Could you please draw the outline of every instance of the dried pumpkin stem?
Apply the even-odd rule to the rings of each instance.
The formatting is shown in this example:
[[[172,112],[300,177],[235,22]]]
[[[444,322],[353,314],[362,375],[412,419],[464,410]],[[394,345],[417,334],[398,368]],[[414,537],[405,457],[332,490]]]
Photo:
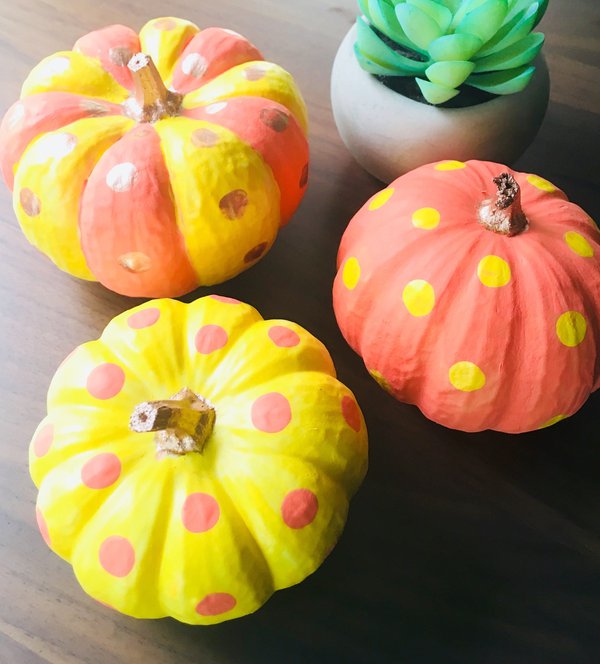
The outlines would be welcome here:
[[[129,110],[132,115],[137,115],[136,120],[143,122],[154,122],[163,118],[179,115],[183,96],[167,89],[151,57],[142,53],[136,53],[128,63],[128,67],[132,73],[135,85],[135,110],[129,106]]]
[[[484,201],[479,210],[479,222],[487,229],[497,233],[509,236],[517,235],[527,229],[528,221],[523,212],[521,205],[521,194],[519,185],[513,176],[508,173],[503,173],[492,179],[497,187],[496,199]]]
[[[156,432],[155,440],[158,450],[176,455],[180,455],[192,452],[201,453],[213,430],[216,417],[216,412],[211,404],[188,388],[184,388],[169,400],[165,400],[140,403],[134,410],[130,419],[130,429],[135,432]]]

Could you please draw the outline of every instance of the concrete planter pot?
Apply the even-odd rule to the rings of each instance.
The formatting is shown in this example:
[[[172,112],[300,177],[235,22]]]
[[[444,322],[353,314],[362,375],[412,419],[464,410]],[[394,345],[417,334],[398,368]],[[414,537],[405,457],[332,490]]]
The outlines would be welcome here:
[[[444,159],[461,160],[478,159],[510,164],[516,160],[534,139],[546,112],[549,96],[549,75],[545,60],[540,56],[536,61],[536,71],[529,85],[520,93],[498,97],[486,102],[465,108],[441,108],[414,101],[388,88],[376,78],[362,69],[357,62],[353,48],[356,38],[356,27],[353,25],[340,46],[333,66],[331,86],[332,108],[339,133],[351,153],[366,170],[385,183],[390,182],[402,174],[420,165]]]

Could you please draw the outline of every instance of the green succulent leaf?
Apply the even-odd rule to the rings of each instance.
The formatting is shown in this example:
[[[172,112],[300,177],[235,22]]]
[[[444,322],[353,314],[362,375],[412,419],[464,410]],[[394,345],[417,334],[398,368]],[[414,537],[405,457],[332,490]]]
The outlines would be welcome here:
[[[425,73],[427,77],[432,83],[451,88],[455,88],[462,84],[469,76],[473,71],[475,67],[474,63],[469,61],[447,61],[443,62],[436,62],[426,69]]]
[[[436,22],[442,33],[446,32],[450,25],[453,17],[452,13],[449,9],[433,0],[406,0],[407,4],[412,5],[420,9]]]
[[[544,41],[544,35],[541,33],[532,33],[521,40],[513,44],[502,50],[480,59],[476,61],[475,71],[476,73],[500,70],[513,69],[529,63],[536,57],[542,46]]]
[[[390,39],[409,48],[414,48],[414,45],[406,35],[400,26],[393,8],[386,2],[379,0],[362,0],[368,4],[370,22]]]
[[[466,14],[464,18],[457,26],[455,32],[472,34],[480,38],[483,43],[487,42],[497,31],[501,26],[506,16],[508,8],[507,4],[507,0],[487,0],[483,4]]]
[[[511,19],[518,13],[522,11],[527,11],[532,4],[534,4],[533,0],[515,0],[511,5],[507,16],[507,20]],[[545,13],[548,4],[548,0],[537,0],[538,7],[537,9],[535,21],[533,27],[535,27],[541,20]]]
[[[533,2],[529,8],[520,12],[509,21],[504,24],[500,29],[491,39],[486,42],[478,53],[476,57],[483,57],[507,47],[528,35],[534,27],[538,8],[538,2]]]
[[[356,43],[354,46],[355,55],[362,69],[371,74],[382,76],[398,76],[399,74],[397,68],[390,67],[376,63],[363,53],[360,50]],[[407,74],[411,76],[414,74]]]
[[[415,79],[424,97],[429,103],[436,105],[444,103],[459,94],[459,90],[446,87],[420,78]]]
[[[429,46],[429,52],[432,58],[436,61],[459,60],[469,60],[478,50],[482,44],[481,40],[477,37],[467,34],[454,34],[450,35],[445,35],[433,41]]]
[[[535,67],[530,65],[519,67],[515,69],[489,73],[473,74],[466,80],[466,84],[481,90],[495,94],[501,95],[518,93],[526,87],[535,71]]]
[[[439,4],[443,4],[445,6],[454,14],[460,6],[462,1],[463,0],[436,0]]]
[[[368,0],[357,0],[358,5],[362,15],[367,17],[370,21],[372,19],[371,18],[368,6]]]
[[[458,7],[454,12],[453,20],[451,25],[451,29],[454,30],[460,23],[463,20],[467,13],[474,10],[487,1],[485,0],[461,0]]]
[[[401,76],[414,75],[424,72],[429,63],[412,60],[396,52],[381,40],[360,16],[357,20],[357,45],[358,49],[363,56],[375,64],[394,71],[393,75]]]
[[[442,35],[442,31],[436,21],[424,12],[415,6],[403,3],[396,6],[395,11],[399,22],[404,32],[415,45],[421,49],[426,50],[430,43]]]

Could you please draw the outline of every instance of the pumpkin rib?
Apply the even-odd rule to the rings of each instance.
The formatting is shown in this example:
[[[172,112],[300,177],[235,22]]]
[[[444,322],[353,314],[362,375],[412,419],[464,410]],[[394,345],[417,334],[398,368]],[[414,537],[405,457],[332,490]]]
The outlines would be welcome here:
[[[280,190],[281,212],[281,224],[285,225],[292,216],[301,202],[308,179],[309,148],[304,132],[291,112],[283,105],[263,97],[251,96],[230,97],[225,107],[216,114],[209,114],[206,109],[211,107],[200,106],[184,111],[184,117],[214,123],[231,131],[245,144],[261,155],[265,163],[269,167]]]
[[[94,276],[89,269],[79,243],[79,230],[78,223],[80,198],[95,164],[102,154],[125,133],[134,121],[118,116],[99,118],[85,118],[71,123],[54,132],[48,132],[30,143],[19,163],[16,173],[13,200],[18,220],[28,240],[50,258],[59,267],[83,279],[94,280]],[[58,145],[53,145],[50,155],[47,149],[48,141],[59,135]],[[60,160],[60,168],[55,167]]]
[[[299,90],[291,74],[278,65],[268,61],[255,61],[236,66],[230,69],[203,86],[185,96],[183,100],[183,109],[190,109],[201,105],[208,106],[218,103],[226,102],[230,97],[252,96],[270,99],[284,106],[292,113],[302,129],[307,134],[308,124],[306,107]]]
[[[147,297],[154,295],[181,295],[198,287],[198,279],[189,259],[184,240],[176,224],[176,215],[170,178],[160,146],[160,138],[151,125],[138,125],[125,134],[101,155],[89,177],[81,197],[79,225],[81,247],[89,267],[97,280],[117,293]],[[112,185],[111,175],[118,172]]]
[[[217,144],[197,147],[195,143],[195,132],[208,129],[205,123],[184,118],[172,118],[156,122],[155,127],[161,139],[161,147],[171,179],[176,210],[177,225],[184,238],[192,265],[200,283],[207,285],[221,282],[250,267],[253,262],[245,260],[259,245],[264,246],[263,255],[271,248],[279,228],[280,192],[272,174],[260,156],[246,146],[231,132],[220,126],[217,132]],[[218,173],[212,166],[218,154],[222,169]],[[212,192],[211,196],[201,196],[204,191]]]

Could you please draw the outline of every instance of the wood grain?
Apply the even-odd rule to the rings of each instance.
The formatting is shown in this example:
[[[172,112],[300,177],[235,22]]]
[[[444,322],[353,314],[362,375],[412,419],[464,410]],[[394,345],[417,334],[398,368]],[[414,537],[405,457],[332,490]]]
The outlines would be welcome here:
[[[46,549],[34,524],[35,490],[27,471],[27,444],[44,410],[45,392],[55,368],[76,344],[97,337],[108,320],[136,302],[66,276],[28,245],[18,228],[6,188],[0,190],[0,416],[3,434],[0,446],[0,663],[108,663],[383,662],[597,662],[600,648],[600,462],[598,426],[600,395],[596,394],[577,415],[549,429],[518,437],[489,433],[468,435],[443,429],[426,420],[415,408],[399,404],[379,390],[339,334],[330,303],[338,240],[353,212],[381,186],[353,162],[336,133],[329,104],[329,76],[334,54],[356,13],[354,0],[249,1],[135,0],[6,0],[0,10],[0,112],[13,102],[29,69],[44,56],[69,47],[85,32],[117,21],[138,28],[151,17],[167,13],[188,18],[203,26],[222,25],[246,34],[269,57],[294,73],[306,97],[311,119],[312,170],[309,190],[301,209],[268,256],[255,268],[213,291],[251,302],[265,317],[292,318],[328,344],[342,380],[354,389],[370,429],[370,472],[351,509],[348,525],[340,544],[318,572],[297,587],[277,593],[256,615],[212,628],[191,628],[171,620],[135,621],[96,604],[81,591],[68,565]],[[538,173],[556,183],[598,220],[600,173],[600,15],[597,0],[553,0],[542,24],[552,80],[551,104],[539,136],[515,167]],[[202,289],[184,298],[188,301],[207,292]]]

